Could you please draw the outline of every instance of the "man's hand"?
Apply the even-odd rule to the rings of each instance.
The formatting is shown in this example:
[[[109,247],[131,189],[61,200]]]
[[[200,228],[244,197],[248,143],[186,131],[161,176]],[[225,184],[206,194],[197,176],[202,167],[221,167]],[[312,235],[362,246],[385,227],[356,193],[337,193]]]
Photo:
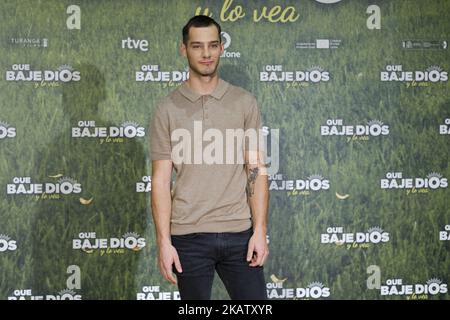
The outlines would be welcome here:
[[[249,265],[252,267],[263,266],[269,254],[269,249],[268,247],[265,233],[261,232],[255,231],[249,241],[247,255],[247,261],[251,263]]]
[[[173,274],[172,269],[174,263],[176,269],[180,274],[182,271],[182,269],[178,254],[175,248],[172,244],[166,244],[160,246],[159,251],[159,265],[160,271],[164,278],[173,284],[177,284],[176,278]]]

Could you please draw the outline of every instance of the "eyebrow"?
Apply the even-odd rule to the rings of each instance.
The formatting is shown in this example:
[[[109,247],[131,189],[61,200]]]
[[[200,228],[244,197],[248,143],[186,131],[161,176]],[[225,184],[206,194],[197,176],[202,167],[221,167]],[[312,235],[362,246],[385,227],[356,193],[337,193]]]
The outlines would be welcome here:
[[[191,45],[195,44],[199,44],[208,43],[213,44],[220,43],[220,41],[216,40],[208,42],[206,42],[194,41],[190,43]]]

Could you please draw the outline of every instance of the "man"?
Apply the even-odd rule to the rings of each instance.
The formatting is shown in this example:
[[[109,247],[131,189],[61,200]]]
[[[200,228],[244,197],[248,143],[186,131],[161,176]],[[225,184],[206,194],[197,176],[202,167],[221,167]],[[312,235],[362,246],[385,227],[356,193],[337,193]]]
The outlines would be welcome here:
[[[248,140],[247,132],[260,130],[260,115],[256,100],[250,93],[219,78],[218,71],[219,60],[224,48],[220,35],[222,29],[212,18],[202,15],[191,18],[183,29],[183,41],[180,48],[182,55],[187,58],[189,65],[189,79],[164,99],[155,111],[151,127],[152,189],[152,211],[156,229],[157,244],[159,249],[159,265],[162,275],[173,284],[178,284],[181,299],[210,299],[214,273],[218,273],[232,299],[266,299],[266,293],[263,266],[269,252],[266,239],[268,202],[268,181],[258,134],[258,144]],[[245,139],[231,139],[241,141],[241,148],[229,148],[228,143],[217,141],[218,137],[227,135],[233,133],[246,131]],[[172,195],[170,191],[172,168],[176,170],[176,182]],[[243,150],[243,161],[238,161],[231,152]],[[214,140],[212,136],[204,141],[207,132],[214,133]],[[199,129],[207,129],[204,135],[198,136]],[[211,145],[215,146],[209,157],[207,150],[211,151]]]

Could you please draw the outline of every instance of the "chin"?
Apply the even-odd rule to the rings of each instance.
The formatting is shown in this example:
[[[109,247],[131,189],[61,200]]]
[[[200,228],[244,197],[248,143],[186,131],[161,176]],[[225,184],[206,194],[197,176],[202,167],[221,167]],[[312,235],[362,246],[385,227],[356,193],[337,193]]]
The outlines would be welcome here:
[[[215,70],[209,71],[195,70],[195,73],[199,74],[198,75],[206,77],[207,76],[212,76],[216,74],[217,68],[213,69]]]
[[[215,69],[214,71],[208,72],[200,72],[199,74],[202,76],[210,76],[215,74]]]

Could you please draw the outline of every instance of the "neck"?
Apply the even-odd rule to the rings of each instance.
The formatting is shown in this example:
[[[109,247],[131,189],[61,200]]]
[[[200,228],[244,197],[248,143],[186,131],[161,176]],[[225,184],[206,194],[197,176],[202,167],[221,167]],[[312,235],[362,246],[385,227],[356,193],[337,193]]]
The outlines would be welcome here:
[[[188,79],[186,82],[189,88],[195,92],[202,95],[208,95],[212,93],[217,86],[219,81],[219,77],[217,73],[217,72],[210,76],[191,76],[194,73],[190,72],[190,76]]]

